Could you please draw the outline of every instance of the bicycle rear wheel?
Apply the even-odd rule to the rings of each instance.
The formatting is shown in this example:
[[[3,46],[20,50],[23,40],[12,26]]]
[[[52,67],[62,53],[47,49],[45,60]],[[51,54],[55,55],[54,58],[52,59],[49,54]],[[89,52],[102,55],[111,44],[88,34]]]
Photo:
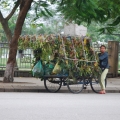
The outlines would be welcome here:
[[[95,93],[99,93],[99,92],[101,89],[100,83],[100,79],[97,77],[93,77],[95,78],[92,78],[90,82],[91,88]],[[107,78],[105,78],[105,88],[107,85]]]
[[[62,83],[62,78],[44,78],[44,85],[47,91],[49,92],[53,92],[54,93],[59,91],[61,87]]]
[[[73,93],[79,93],[83,90],[84,84],[84,79],[75,79],[77,80],[69,79],[68,77],[67,82],[67,86],[69,91]]]

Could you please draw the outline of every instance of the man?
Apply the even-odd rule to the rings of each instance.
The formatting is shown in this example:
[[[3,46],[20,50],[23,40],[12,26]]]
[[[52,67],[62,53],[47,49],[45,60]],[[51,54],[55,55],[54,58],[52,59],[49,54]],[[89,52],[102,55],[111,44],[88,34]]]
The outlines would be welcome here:
[[[101,90],[99,93],[101,94],[105,94],[106,93],[105,88],[105,79],[107,75],[109,67],[108,60],[108,53],[106,51],[106,46],[105,45],[101,45],[100,48],[100,53],[98,54],[99,58],[100,65],[99,63],[101,70],[102,68],[102,72],[100,80]]]

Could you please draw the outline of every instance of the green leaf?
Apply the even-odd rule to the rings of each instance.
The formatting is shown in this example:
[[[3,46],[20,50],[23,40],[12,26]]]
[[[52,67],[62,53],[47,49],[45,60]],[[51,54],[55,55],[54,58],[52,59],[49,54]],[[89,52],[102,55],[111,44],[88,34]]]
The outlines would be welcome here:
[[[42,9],[41,11],[42,15],[43,15],[47,17],[48,17],[44,11]]]
[[[60,4],[61,5],[63,5],[64,1],[63,3],[64,0],[62,0]]]
[[[44,8],[48,14],[52,17],[53,17],[53,16],[49,10],[45,8]]]
[[[31,24],[32,29],[33,28],[36,28],[37,26],[37,25],[33,23],[34,24]]]
[[[36,25],[39,27],[43,26],[43,23],[41,23]]]
[[[106,27],[101,28],[97,31],[101,33],[99,34],[112,34],[113,32],[114,30],[115,32],[115,27],[108,26]]]
[[[46,3],[40,4],[42,7],[46,7],[50,6]]]
[[[35,17],[32,21],[36,21],[38,18],[39,17]]]
[[[120,16],[119,16],[112,22],[114,23],[108,25],[114,26],[118,25],[120,22]]]
[[[57,1],[55,0],[49,0],[51,4],[55,4],[53,3]]]

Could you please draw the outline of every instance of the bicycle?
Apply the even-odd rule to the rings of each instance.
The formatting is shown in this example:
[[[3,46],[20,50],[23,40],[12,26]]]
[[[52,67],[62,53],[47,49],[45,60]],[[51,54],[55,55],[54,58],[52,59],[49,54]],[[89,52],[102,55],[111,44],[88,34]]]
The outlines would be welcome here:
[[[81,77],[77,78],[75,79],[77,80],[69,79],[67,81],[67,86],[70,92],[74,93],[78,93],[82,92],[83,89],[87,89],[86,88],[90,83],[91,88],[95,93],[99,93],[99,92],[101,89],[100,83],[100,79],[97,77],[89,77],[87,78],[83,77],[79,78]],[[105,78],[105,88],[107,85],[107,78]]]

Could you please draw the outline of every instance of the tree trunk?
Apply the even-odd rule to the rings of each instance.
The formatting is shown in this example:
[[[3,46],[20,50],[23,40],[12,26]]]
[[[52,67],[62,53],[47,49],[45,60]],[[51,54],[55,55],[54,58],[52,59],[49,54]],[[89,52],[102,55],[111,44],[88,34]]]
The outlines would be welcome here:
[[[14,76],[14,68],[16,60],[17,49],[18,45],[18,39],[21,33],[22,29],[22,27],[24,23],[25,18],[30,7],[33,0],[22,0],[21,2],[19,15],[18,16],[17,22],[15,28],[14,35],[11,42],[10,43],[9,57],[7,62],[6,69],[4,75],[3,83],[4,82],[13,82]]]
[[[14,72],[13,67],[14,69],[14,64],[13,63],[9,63],[6,65],[6,69],[4,75],[4,82],[3,80],[4,83],[13,82],[14,78],[13,75],[14,77]]]
[[[12,33],[9,27],[8,22],[8,21],[12,16],[18,7],[20,3],[20,0],[17,0],[17,2],[15,6],[13,8],[9,15],[5,18],[3,16],[0,10],[0,21],[4,31],[7,38],[8,44],[10,43],[12,39]],[[12,64],[7,66],[9,67],[7,68],[11,68]],[[6,73],[5,73],[7,76],[8,71],[6,68]],[[17,63],[15,63],[15,66],[17,66]],[[10,77],[9,79],[11,81],[12,81]],[[11,75],[13,74],[12,72]],[[7,82],[6,80],[5,82]],[[8,45],[8,46],[9,46],[10,45]],[[11,71],[10,70],[10,72],[11,72]]]

